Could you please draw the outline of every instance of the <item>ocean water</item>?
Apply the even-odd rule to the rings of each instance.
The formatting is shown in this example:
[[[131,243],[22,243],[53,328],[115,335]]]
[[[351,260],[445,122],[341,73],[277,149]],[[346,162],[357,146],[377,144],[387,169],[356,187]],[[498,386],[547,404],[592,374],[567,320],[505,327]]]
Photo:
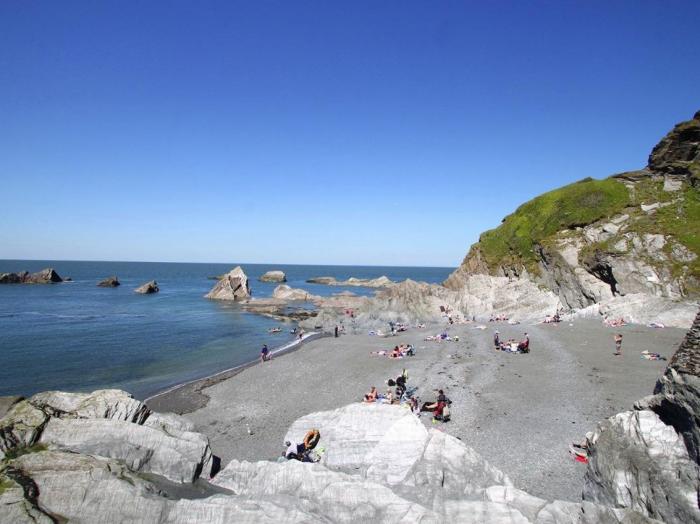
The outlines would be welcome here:
[[[263,343],[275,348],[291,340],[290,329],[295,326],[241,311],[236,305],[202,298],[216,282],[207,278],[227,272],[238,264],[216,264],[0,260],[0,272],[35,271],[51,266],[63,277],[72,277],[72,282],[50,285],[0,285],[0,395],[28,395],[45,390],[87,391],[110,387],[125,389],[141,399],[183,381],[200,378],[256,359]],[[357,287],[347,288],[308,284],[304,280],[319,276],[371,278],[385,275],[394,280],[412,279],[433,282],[442,282],[454,268],[271,265],[241,264],[249,277],[253,297],[269,297],[277,284],[257,282],[257,278],[268,270],[280,269],[286,272],[289,286],[307,289],[311,293],[325,296],[347,289],[359,294],[372,295],[375,290]],[[132,289],[151,279],[158,281],[160,292],[153,295],[138,295]],[[122,284],[119,288],[98,288],[97,281],[116,274]],[[269,334],[267,330],[275,325],[284,328],[281,334]]]

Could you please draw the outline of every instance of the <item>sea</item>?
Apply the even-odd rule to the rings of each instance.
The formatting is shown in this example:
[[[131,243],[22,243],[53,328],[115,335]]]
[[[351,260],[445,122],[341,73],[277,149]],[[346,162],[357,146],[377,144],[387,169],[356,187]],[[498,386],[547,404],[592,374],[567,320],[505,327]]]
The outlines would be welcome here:
[[[0,395],[29,395],[44,390],[87,391],[103,388],[122,388],[141,400],[180,383],[205,377],[257,359],[263,343],[274,349],[290,342],[294,325],[243,311],[236,304],[205,299],[204,295],[216,284],[212,278],[241,265],[248,276],[253,297],[269,297],[277,284],[259,282],[258,277],[270,270],[283,270],[290,286],[324,296],[346,290],[362,295],[372,295],[376,290],[367,288],[328,286],[306,283],[307,278],[330,276],[342,281],[350,277],[373,278],[385,275],[395,281],[407,279],[436,283],[444,281],[455,268],[234,264],[0,260],[0,272],[38,271],[51,266],[64,278],[71,277],[71,282],[36,285],[14,284],[0,285]],[[161,290],[156,295],[134,294],[135,287],[155,279]],[[115,274],[122,285],[116,288],[97,288],[98,281]],[[281,333],[271,334],[268,329],[281,326]]]

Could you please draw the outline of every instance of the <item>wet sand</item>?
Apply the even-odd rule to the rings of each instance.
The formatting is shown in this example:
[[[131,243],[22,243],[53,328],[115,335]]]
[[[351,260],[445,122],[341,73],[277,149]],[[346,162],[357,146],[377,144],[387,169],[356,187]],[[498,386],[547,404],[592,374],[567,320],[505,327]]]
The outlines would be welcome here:
[[[210,440],[213,451],[226,463],[232,459],[251,460],[275,459],[282,451],[282,439],[293,420],[311,412],[336,408],[358,400],[374,385],[384,392],[387,379],[396,377],[405,366],[409,374],[409,385],[417,387],[421,400],[433,400],[436,388],[442,388],[453,401],[451,423],[434,425],[425,413],[424,423],[458,437],[511,477],[516,486],[534,495],[549,499],[580,500],[585,465],[573,461],[568,452],[571,441],[579,441],[603,419],[630,408],[634,401],[651,393],[667,362],[641,360],[640,351],[649,350],[670,358],[686,332],[679,329],[656,329],[639,326],[609,328],[594,320],[579,320],[572,324],[511,326],[503,323],[487,323],[485,330],[475,329],[476,323],[449,327],[449,334],[461,336],[459,342],[424,342],[425,335],[439,333],[445,326],[428,326],[385,339],[366,335],[345,335],[338,338],[325,338],[306,343],[300,350],[276,357],[271,361],[235,371],[235,376],[200,381],[147,401],[154,410],[184,412]],[[521,338],[526,330],[531,336],[531,354],[521,355],[493,351],[492,337],[497,328],[502,339]],[[417,356],[401,359],[369,355],[370,351],[390,348],[405,341],[417,347]],[[617,332],[624,334],[623,356],[614,356],[613,335]]]

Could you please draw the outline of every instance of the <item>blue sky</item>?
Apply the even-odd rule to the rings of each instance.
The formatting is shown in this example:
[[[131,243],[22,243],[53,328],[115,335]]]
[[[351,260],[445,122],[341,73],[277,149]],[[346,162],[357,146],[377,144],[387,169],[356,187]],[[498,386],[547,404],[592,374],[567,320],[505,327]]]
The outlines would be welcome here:
[[[700,2],[604,1],[504,2],[323,1],[275,2],[70,2],[7,0],[0,3],[0,178],[4,192],[0,212],[0,258],[179,261],[456,266],[479,235],[532,196],[587,176],[600,177],[644,166],[651,148],[665,132],[700,108],[700,44],[697,37]]]

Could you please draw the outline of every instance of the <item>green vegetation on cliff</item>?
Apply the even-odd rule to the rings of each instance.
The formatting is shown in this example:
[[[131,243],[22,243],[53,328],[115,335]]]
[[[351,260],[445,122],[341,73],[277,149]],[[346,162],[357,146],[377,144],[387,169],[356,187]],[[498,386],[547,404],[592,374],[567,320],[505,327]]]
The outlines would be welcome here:
[[[630,195],[624,184],[614,179],[596,180],[588,178],[541,195],[520,206],[515,212],[505,218],[500,226],[482,234],[478,243],[482,259],[491,270],[499,266],[518,266],[523,265],[531,271],[536,271],[537,256],[535,252],[535,246],[561,230],[584,226],[619,212],[630,204]]]

